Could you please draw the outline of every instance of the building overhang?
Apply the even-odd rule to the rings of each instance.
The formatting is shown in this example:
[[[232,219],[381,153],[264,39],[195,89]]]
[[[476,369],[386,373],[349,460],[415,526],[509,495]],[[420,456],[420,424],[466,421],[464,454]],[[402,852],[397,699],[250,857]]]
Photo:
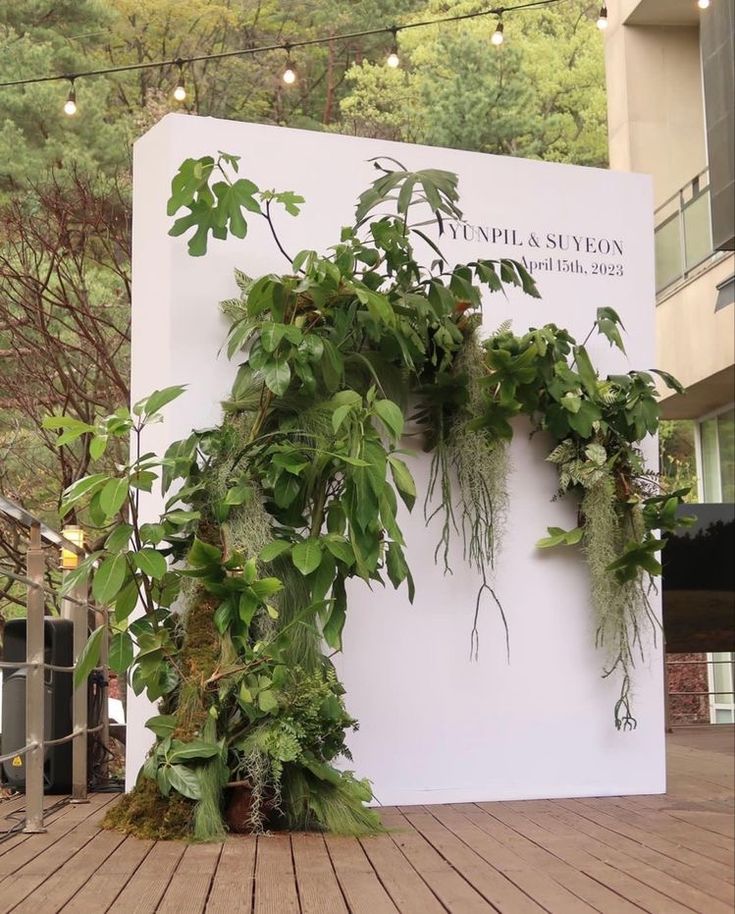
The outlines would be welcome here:
[[[701,13],[693,0],[638,0],[638,2],[629,3],[624,6],[624,24],[631,26],[694,26],[698,24]]]
[[[661,400],[662,417],[669,420],[690,419],[698,419],[711,413],[724,405],[732,402],[735,395],[735,366],[732,365],[688,387],[683,395],[675,394]]]

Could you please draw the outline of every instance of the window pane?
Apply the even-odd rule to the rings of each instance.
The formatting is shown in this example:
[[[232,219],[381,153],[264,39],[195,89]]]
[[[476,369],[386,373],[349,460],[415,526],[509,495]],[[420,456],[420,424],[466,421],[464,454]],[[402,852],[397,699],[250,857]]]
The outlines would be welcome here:
[[[709,192],[705,191],[687,204],[683,211],[684,228],[686,241],[686,271],[690,270],[712,254]]]
[[[683,275],[682,253],[681,246],[682,246],[678,213],[655,229],[655,239],[656,289],[660,291],[668,286]]]
[[[735,503],[735,409],[726,413],[718,416],[718,430],[721,484],[721,500],[726,503]]]
[[[720,483],[718,461],[717,419],[710,419],[701,423],[702,476],[704,502],[717,503],[721,502]]]
[[[733,688],[733,677],[732,654],[725,652],[717,652],[712,654],[712,661],[728,661],[726,662],[712,663],[712,683],[713,691],[720,694],[715,694],[714,699],[715,704],[720,705],[724,705],[733,703],[734,695],[730,692]]]

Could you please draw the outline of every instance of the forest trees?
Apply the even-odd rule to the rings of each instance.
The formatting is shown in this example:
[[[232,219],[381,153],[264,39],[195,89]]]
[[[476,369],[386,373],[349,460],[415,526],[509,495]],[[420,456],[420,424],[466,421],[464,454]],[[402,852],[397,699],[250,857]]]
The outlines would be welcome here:
[[[40,427],[44,416],[60,409],[80,423],[88,422],[100,411],[128,400],[128,346],[130,319],[129,226],[126,197],[119,187],[74,173],[62,184],[54,182],[39,187],[27,198],[14,197],[0,209],[0,426],[0,487],[5,494],[35,508],[55,512],[59,484],[68,485],[87,472],[88,462],[84,449],[70,445],[57,450],[55,438]],[[119,460],[122,452],[109,455]]]
[[[494,24],[486,19],[473,19],[447,27],[435,27],[401,34],[401,50],[407,71],[388,70],[380,64],[366,61],[346,74],[350,90],[342,102],[343,131],[384,138],[604,167],[607,163],[606,111],[604,71],[600,37],[586,0],[576,0],[512,19],[505,27],[506,40],[500,48],[491,47],[489,40]],[[427,4],[427,15],[440,16],[447,5],[436,0]],[[474,3],[453,3],[452,12],[470,11]]]
[[[601,39],[594,22],[599,7],[588,0],[571,0],[560,5],[511,17],[506,25],[507,41],[498,49],[489,44],[495,21],[491,16],[399,33],[402,68],[391,71],[383,65],[391,41],[384,36],[370,36],[299,49],[294,55],[299,77],[294,87],[284,87],[280,77],[286,59],[283,51],[185,65],[183,73],[189,93],[182,107],[171,98],[177,68],[153,68],[78,82],[79,117],[66,119],[60,111],[66,87],[51,83],[0,91],[0,193],[12,193],[28,179],[37,181],[50,168],[65,170],[71,162],[110,173],[129,166],[129,142],[166,112],[177,109],[204,115],[370,135],[600,166],[606,163],[604,78]],[[31,0],[0,10],[0,81],[25,77],[220,52],[400,24],[478,10],[475,0],[447,4],[444,0],[370,0],[346,3],[335,0],[295,0],[286,4],[270,0],[89,0],[56,2],[50,12],[40,0]]]
[[[54,493],[86,473],[86,464],[73,445],[54,452],[39,423],[42,413],[61,406],[84,422],[92,409],[110,412],[127,401],[127,346],[129,295],[129,180],[131,142],[170,110],[598,165],[605,163],[604,84],[600,35],[593,25],[598,8],[586,0],[571,0],[554,8],[509,18],[504,47],[490,46],[493,18],[400,32],[401,69],[391,70],[383,64],[391,41],[384,36],[369,36],[301,49],[294,53],[299,78],[292,88],[283,85],[284,51],[184,66],[187,99],[181,104],[171,98],[177,68],[157,68],[77,81],[78,116],[69,118],[61,112],[67,85],[53,82],[0,90],[0,491],[58,524]],[[210,53],[404,23],[478,9],[474,2],[445,3],[440,0],[292,0],[88,0],[29,1],[0,8],[0,81]]]

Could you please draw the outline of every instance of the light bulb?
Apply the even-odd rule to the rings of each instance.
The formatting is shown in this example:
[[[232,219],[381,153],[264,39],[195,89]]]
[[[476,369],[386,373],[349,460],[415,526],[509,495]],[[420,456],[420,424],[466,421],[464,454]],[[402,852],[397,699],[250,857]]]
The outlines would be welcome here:
[[[179,58],[175,62],[178,69],[178,73],[177,82],[173,94],[174,99],[179,102],[183,102],[186,98],[187,94],[185,84],[183,68],[184,67],[184,63],[183,59]]]
[[[69,116],[74,116],[77,112],[76,95],[74,85],[72,84],[66,101],[63,108],[64,113]]]
[[[606,6],[602,6],[597,23],[597,27],[603,32],[608,26],[608,14]]]
[[[293,85],[296,81],[296,73],[294,68],[292,64],[288,64],[282,75],[283,82],[288,85]]]
[[[698,0],[698,7],[703,10],[709,8],[710,4],[710,0]]]
[[[387,66],[394,69],[400,67],[400,60],[397,41],[398,27],[395,26],[390,30],[393,38],[391,49],[386,61]]]
[[[502,45],[504,41],[504,25],[502,21],[499,21],[497,25],[496,29],[491,38],[491,43],[496,46]]]

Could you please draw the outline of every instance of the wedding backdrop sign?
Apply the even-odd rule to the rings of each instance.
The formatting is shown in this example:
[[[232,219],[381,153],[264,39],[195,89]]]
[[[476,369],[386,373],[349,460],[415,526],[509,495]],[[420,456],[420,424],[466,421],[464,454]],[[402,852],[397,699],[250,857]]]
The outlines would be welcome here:
[[[549,525],[567,529],[577,526],[575,499],[553,500],[559,484],[556,466],[544,461],[552,445],[544,434],[531,435],[527,421],[516,418],[510,456],[508,521],[492,584],[508,623],[508,646],[500,611],[487,590],[477,599],[482,579],[463,562],[461,538],[455,536],[450,547],[451,575],[435,555],[441,521],[426,522],[422,502],[429,483],[430,456],[420,453],[420,438],[407,435],[402,444],[418,452],[408,459],[420,493],[413,512],[400,515],[417,592],[412,606],[404,590],[351,581],[343,652],[333,657],[350,712],[361,724],[349,741],[356,773],[371,780],[378,803],[390,805],[663,792],[665,775],[661,639],[644,638],[644,659],[636,664],[633,688],[637,729],[627,732],[616,729],[612,710],[621,687],[615,676],[603,680],[604,652],[595,651],[589,575],[583,556],[573,550],[548,552],[535,547]],[[601,306],[614,308],[625,327],[627,356],[596,334],[586,345],[600,372],[619,373],[655,366],[652,195],[648,177],[503,157],[170,114],[135,145],[134,175],[132,400],[173,384],[189,384],[186,393],[167,407],[165,422],[145,429],[143,447],[159,453],[193,429],[215,424],[238,365],[222,351],[227,327],[217,303],[237,294],[233,269],[255,276],[288,270],[263,218],[252,217],[245,240],[211,241],[206,258],[190,257],[181,238],[170,237],[166,204],[172,178],[183,160],[224,151],[242,157],[241,173],[265,189],[292,190],[306,198],[300,217],[278,216],[280,244],[292,256],[305,247],[323,252],[339,238],[340,226],[351,223],[357,197],[376,176],[374,159],[395,160],[408,169],[440,169],[457,173],[464,219],[426,225],[424,232],[452,264],[505,256],[520,261],[536,279],[541,298],[531,298],[514,289],[485,296],[483,330],[487,335],[507,320],[518,335],[552,322],[584,341]],[[146,700],[129,693],[127,767],[130,787],[152,741],[143,721],[156,712]],[[155,493],[142,498],[143,519],[155,521],[163,503]],[[650,467],[656,467],[656,442],[650,437],[644,445]],[[424,252],[427,263],[437,256],[428,242]],[[655,592],[649,597],[656,616],[660,606]]]

